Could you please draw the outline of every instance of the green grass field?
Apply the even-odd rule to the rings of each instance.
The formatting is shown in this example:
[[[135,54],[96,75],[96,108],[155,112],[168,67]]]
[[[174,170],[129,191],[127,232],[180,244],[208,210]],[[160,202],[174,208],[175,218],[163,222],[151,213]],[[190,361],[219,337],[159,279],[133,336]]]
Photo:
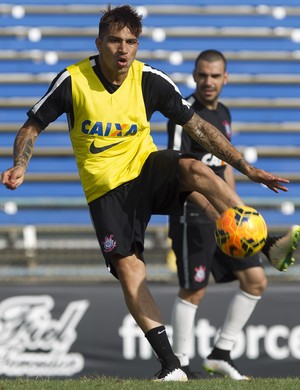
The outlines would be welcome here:
[[[173,382],[154,382],[149,380],[123,379],[104,377],[98,378],[91,378],[69,379],[60,380],[54,379],[45,380],[41,379],[6,379],[0,380],[0,390],[77,390],[82,389],[86,390],[99,389],[106,389],[104,390],[116,389],[120,390],[125,389],[131,390],[166,389],[175,390],[179,389],[198,390],[241,390],[245,389],[258,390],[280,390],[284,389],[291,390],[300,390],[300,378],[256,378],[250,381],[235,381],[228,379],[207,379],[195,380],[183,383]]]

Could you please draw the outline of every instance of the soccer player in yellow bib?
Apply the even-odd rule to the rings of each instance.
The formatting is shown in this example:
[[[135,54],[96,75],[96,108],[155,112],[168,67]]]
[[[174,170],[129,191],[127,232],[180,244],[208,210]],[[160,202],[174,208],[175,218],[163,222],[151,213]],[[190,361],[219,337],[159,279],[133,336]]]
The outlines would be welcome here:
[[[162,381],[186,381],[188,376],[181,370],[180,362],[173,352],[167,336],[160,312],[147,286],[145,265],[143,256],[145,230],[152,214],[181,214],[183,202],[189,193],[196,191],[206,200],[207,206],[220,213],[229,207],[244,204],[236,193],[201,162],[172,150],[158,151],[150,133],[150,119],[154,111],[159,111],[180,125],[196,140],[215,155],[233,166],[253,181],[264,184],[274,192],[287,191],[285,185],[288,181],[251,166],[235,148],[211,125],[199,117],[182,97],[177,87],[166,74],[135,59],[142,30],[141,16],[129,4],[104,10],[99,25],[99,33],[95,42],[99,53],[76,64],[69,66],[56,76],[45,95],[28,111],[28,118],[17,134],[14,145],[14,165],[2,174],[2,183],[8,188],[14,190],[24,181],[26,169],[32,155],[36,139],[43,130],[63,113],[67,115],[70,136],[82,184],[90,211],[96,234],[109,270],[120,281],[128,309],[145,335],[161,363],[162,368],[156,379]]]

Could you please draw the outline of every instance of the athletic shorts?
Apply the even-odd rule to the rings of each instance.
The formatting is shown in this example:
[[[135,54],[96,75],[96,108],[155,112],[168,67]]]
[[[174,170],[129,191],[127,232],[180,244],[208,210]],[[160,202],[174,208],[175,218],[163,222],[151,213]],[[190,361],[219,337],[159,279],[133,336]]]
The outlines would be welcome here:
[[[182,156],[179,152],[171,150],[164,150],[151,153],[145,163],[139,176],[135,179],[113,190],[101,197],[89,203],[89,207],[92,220],[100,246],[108,268],[113,275],[116,276],[115,271],[111,265],[111,259],[117,255],[124,257],[132,255],[134,253],[143,260],[145,231],[152,214],[173,215],[181,215],[183,211],[183,205],[189,193],[179,193],[179,160]]]
[[[236,259],[226,255],[218,249],[214,236],[214,223],[201,224],[191,223],[171,223],[170,228],[169,235],[172,241],[172,248],[176,257],[179,284],[182,288],[194,290],[198,290],[207,286],[211,272],[215,279],[216,283],[221,283],[230,282],[236,279],[234,272],[258,266],[263,267],[263,262],[259,254],[243,259]]]

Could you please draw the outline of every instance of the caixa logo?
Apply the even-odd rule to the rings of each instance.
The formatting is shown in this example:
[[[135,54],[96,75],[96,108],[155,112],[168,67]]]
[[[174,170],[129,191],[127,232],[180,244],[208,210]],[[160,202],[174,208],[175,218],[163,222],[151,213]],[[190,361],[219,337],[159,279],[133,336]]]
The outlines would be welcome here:
[[[279,324],[268,327],[264,325],[248,325],[239,335],[232,354],[232,358],[235,359],[244,356],[249,359],[259,359],[262,353],[267,354],[271,359],[280,360],[291,358],[300,359],[300,325],[291,329],[284,325]],[[146,360],[152,358],[152,350],[142,331],[139,329],[131,315],[124,316],[122,325],[119,329],[119,334],[122,338],[123,350],[123,357],[128,360],[137,359],[141,359]],[[196,323],[194,335],[191,337],[190,352],[190,358],[197,356],[204,358],[210,353],[214,341],[218,335],[218,329],[210,324],[209,320],[205,319],[201,319]],[[166,324],[166,328],[171,344],[172,342],[172,327]]]
[[[74,352],[69,352],[72,345],[76,340],[77,336],[76,327],[90,304],[87,300],[81,300],[70,302],[61,315],[59,319],[53,319],[51,313],[54,306],[54,301],[52,297],[47,295],[41,295],[39,296],[20,296],[8,298],[0,303],[0,375],[13,376],[70,376],[81,371],[84,366],[84,359],[81,354]]]

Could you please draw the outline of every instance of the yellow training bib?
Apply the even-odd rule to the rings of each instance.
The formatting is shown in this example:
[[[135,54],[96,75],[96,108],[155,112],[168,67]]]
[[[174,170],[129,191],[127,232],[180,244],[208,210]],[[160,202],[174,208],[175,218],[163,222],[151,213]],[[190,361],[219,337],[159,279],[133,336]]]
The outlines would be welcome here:
[[[90,60],[86,59],[67,68],[71,76],[72,84],[72,93],[74,116],[74,126],[70,130],[70,136],[73,147],[82,184],[88,203],[120,185],[137,177],[140,173],[143,165],[150,153],[157,150],[150,133],[150,125],[147,120],[142,91],[142,72],[144,64],[138,61],[134,61],[125,80],[119,88],[112,94],[107,91],[95,73]]]

